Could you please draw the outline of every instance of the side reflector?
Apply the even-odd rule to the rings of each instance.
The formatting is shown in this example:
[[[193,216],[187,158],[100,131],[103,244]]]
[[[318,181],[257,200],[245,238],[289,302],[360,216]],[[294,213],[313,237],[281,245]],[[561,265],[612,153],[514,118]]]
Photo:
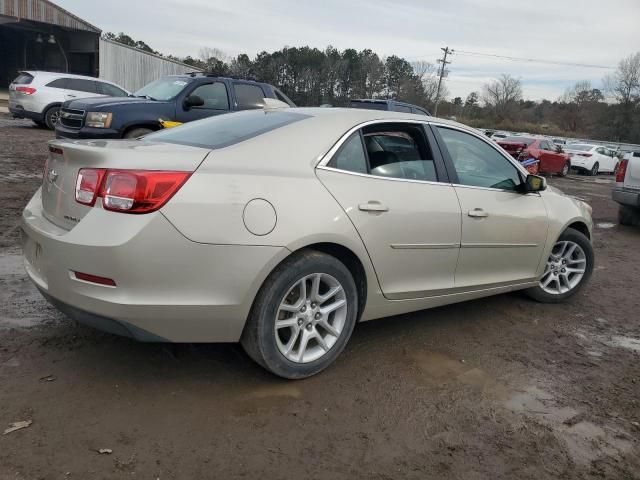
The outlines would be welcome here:
[[[96,284],[108,286],[115,287],[116,285],[115,281],[109,278],[94,275],[80,272],[74,272],[73,273],[76,279]]]

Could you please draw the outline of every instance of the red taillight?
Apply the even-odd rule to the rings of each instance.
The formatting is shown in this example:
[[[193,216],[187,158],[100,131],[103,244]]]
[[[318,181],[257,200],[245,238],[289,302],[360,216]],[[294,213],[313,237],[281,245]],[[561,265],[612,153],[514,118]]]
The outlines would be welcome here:
[[[103,198],[103,208],[107,210],[129,213],[148,213],[159,209],[172,197],[192,174],[188,172],[128,170],[80,169],[76,185],[76,202],[92,206],[98,196]]]
[[[36,89],[32,87],[17,86],[15,90],[24,94],[31,95],[35,93],[36,91]]]
[[[73,272],[76,279],[81,280],[87,282],[108,286],[115,287],[116,285],[115,281],[112,279],[95,275],[79,272]]]
[[[77,178],[75,192],[75,198],[77,202],[89,206],[94,206],[105,171],[104,169],[80,169]]]
[[[616,173],[616,182],[624,182],[625,177],[628,163],[628,159],[623,159],[619,162],[618,167]]]

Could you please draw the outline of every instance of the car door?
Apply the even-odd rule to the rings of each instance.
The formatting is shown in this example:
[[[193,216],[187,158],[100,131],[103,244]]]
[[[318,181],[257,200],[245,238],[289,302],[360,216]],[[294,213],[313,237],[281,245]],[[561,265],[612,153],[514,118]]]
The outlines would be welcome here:
[[[519,187],[527,176],[510,159],[482,137],[454,127],[441,125],[434,128],[462,210],[461,250],[455,275],[455,287],[465,289],[486,288],[506,284],[516,284],[535,278],[546,240],[548,222],[544,202],[539,193],[520,194]]]
[[[187,91],[185,97],[179,97],[179,103],[176,107],[176,120],[182,123],[209,117],[216,115],[228,113],[230,109],[229,93],[224,82],[217,81],[212,81],[200,84]],[[187,106],[186,99],[190,96],[196,96],[201,98],[204,103],[200,106]]]
[[[317,169],[318,177],[342,207],[356,228],[372,260],[383,294],[390,299],[414,298],[447,293],[454,287],[454,276],[459,250],[461,221],[460,208],[454,189],[448,181],[444,164],[430,132],[426,132],[422,124],[414,122],[376,123],[357,130],[332,150],[332,156]],[[404,143],[413,145],[413,152],[409,152],[406,145],[402,147],[402,158],[388,146]],[[380,137],[387,137],[388,142],[383,141]]]
[[[557,152],[555,144],[554,144],[547,140],[542,140],[540,143],[540,153],[541,157],[540,168],[540,173],[556,173],[561,171],[564,165],[565,161],[564,155]]]

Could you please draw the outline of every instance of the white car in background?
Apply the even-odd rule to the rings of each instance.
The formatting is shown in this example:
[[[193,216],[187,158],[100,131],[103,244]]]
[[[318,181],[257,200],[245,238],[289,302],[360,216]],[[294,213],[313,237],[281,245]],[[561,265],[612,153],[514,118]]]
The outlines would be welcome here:
[[[616,176],[616,184],[612,191],[612,196],[613,200],[620,204],[619,215],[619,223],[623,225],[633,225],[640,226],[640,151],[626,153],[621,161]]]
[[[129,92],[115,84],[98,78],[69,74],[38,71],[22,71],[9,87],[9,111],[16,118],[29,118],[35,123],[53,130],[58,119],[61,106],[65,101],[80,98],[104,96],[119,97],[129,96]]]
[[[568,144],[563,150],[570,155],[572,168],[586,173],[589,175],[594,176],[601,172],[614,173],[618,165],[618,158],[614,156],[612,151],[604,146],[584,143]]]

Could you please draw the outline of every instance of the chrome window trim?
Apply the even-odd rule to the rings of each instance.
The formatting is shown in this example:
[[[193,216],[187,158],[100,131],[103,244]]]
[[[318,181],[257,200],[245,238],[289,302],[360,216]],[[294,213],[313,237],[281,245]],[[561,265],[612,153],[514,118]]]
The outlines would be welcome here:
[[[356,172],[325,166],[319,166],[315,169],[330,171],[344,174],[351,175],[380,180],[384,180],[425,184],[444,186],[452,186],[452,184],[447,182],[438,182],[421,180],[411,179],[398,178],[394,177],[387,177]]]

